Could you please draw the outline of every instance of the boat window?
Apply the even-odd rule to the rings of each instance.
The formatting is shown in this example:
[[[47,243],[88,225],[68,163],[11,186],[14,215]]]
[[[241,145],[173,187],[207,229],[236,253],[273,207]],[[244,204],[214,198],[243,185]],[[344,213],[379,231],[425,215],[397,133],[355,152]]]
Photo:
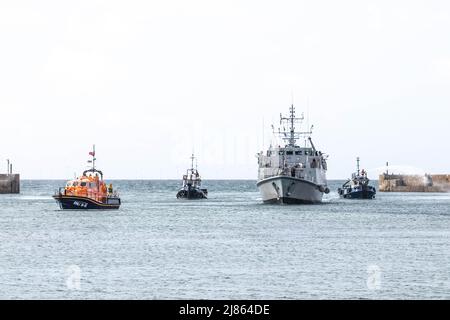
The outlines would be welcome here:
[[[298,155],[302,155],[302,151],[296,151],[295,154]]]
[[[288,151],[287,150],[286,155],[293,155],[293,151]]]
[[[75,187],[78,186],[78,182],[74,181],[76,182],[73,182],[73,186]]]
[[[86,182],[81,182],[81,186],[84,187],[86,186]]]

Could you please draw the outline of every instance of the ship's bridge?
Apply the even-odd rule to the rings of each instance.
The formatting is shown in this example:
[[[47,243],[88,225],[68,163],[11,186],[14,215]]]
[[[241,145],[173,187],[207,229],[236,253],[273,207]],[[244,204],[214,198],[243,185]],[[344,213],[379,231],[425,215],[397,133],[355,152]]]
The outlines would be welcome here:
[[[272,150],[268,150],[267,152],[267,156],[269,157],[277,154],[280,156],[320,156],[319,152],[315,151],[311,148],[291,147],[287,146],[289,147],[282,148],[280,147]]]
[[[289,168],[293,167],[309,169],[322,169],[327,170],[326,160],[321,152],[308,147],[286,146],[287,147],[270,148],[264,156],[263,151],[257,155],[260,168],[271,168],[275,169],[282,168]],[[267,174],[271,174],[268,171]]]

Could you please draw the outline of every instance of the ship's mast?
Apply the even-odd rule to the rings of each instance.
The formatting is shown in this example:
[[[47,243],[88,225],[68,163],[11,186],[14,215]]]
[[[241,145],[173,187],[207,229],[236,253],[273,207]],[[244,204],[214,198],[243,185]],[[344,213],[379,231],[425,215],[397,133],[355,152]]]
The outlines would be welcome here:
[[[357,174],[359,177],[360,173],[360,159],[361,158],[357,157]]]
[[[87,162],[92,164],[92,168],[91,171],[94,172],[96,171],[95,166],[96,157],[95,156],[95,145],[93,145],[93,149],[89,154],[92,158],[92,160],[87,160],[89,161]]]
[[[95,160],[96,162],[95,153],[95,143],[93,146],[93,150],[90,154],[92,157],[92,169],[94,173],[95,170]]]
[[[295,122],[299,122],[304,120],[304,115],[302,114],[300,118],[296,117],[295,114],[295,109],[293,103],[290,108],[289,117],[283,117],[280,113],[280,125],[284,124],[283,123],[283,122],[288,123],[289,127],[289,133],[287,133],[284,127],[282,132],[279,128],[279,134],[283,136],[282,140],[287,140],[288,142],[288,146],[295,146],[296,144],[297,139],[299,139],[301,135],[308,135],[312,133],[313,132],[297,132],[295,126]]]
[[[290,145],[294,145],[295,143],[295,125],[294,127],[295,111],[294,106],[292,103],[290,110],[290,124],[291,122],[290,129],[290,137],[289,141]]]
[[[92,164],[92,168],[84,171],[83,174],[84,177],[87,173],[87,172],[91,172],[94,174],[99,173],[100,175],[101,180],[103,180],[103,175],[102,171],[96,169],[95,164],[96,158],[95,145],[93,145],[93,150],[89,152],[89,154],[92,158],[92,160],[88,160],[88,163],[91,164]]]
[[[194,170],[194,160],[195,158],[194,154],[192,154],[191,159],[191,170]]]

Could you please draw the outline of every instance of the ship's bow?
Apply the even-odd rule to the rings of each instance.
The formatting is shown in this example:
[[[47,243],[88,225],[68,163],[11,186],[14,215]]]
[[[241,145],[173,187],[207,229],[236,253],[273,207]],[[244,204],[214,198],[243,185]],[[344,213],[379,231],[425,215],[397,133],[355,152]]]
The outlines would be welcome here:
[[[264,203],[296,204],[313,204],[322,202],[325,187],[316,184],[305,180],[282,176],[277,176],[259,181],[257,185],[260,191]]]

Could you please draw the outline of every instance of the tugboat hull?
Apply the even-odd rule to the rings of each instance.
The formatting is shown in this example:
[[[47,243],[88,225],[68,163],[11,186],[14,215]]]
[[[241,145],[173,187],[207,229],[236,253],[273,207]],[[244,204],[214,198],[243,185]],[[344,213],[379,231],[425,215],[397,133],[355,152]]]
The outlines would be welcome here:
[[[323,194],[330,191],[327,187],[318,185],[308,181],[297,178],[282,176],[278,176],[262,180],[256,184],[259,189],[264,203],[281,204],[312,204],[321,203],[323,198]]]
[[[340,197],[346,199],[374,199],[376,195],[376,191],[372,190],[363,190],[353,191],[346,193],[345,194],[345,190],[341,189],[339,191]]]
[[[186,199],[190,200],[207,199],[207,191],[204,189],[182,189],[178,191],[177,195],[177,199]]]
[[[359,191],[357,192],[353,192],[344,196],[345,199],[374,199],[376,193],[372,191]]]
[[[100,202],[86,197],[58,195],[54,195],[53,197],[59,205],[61,209],[66,210],[85,210],[89,209],[104,210],[108,210],[119,209],[121,203],[120,198],[107,198],[105,203]]]

